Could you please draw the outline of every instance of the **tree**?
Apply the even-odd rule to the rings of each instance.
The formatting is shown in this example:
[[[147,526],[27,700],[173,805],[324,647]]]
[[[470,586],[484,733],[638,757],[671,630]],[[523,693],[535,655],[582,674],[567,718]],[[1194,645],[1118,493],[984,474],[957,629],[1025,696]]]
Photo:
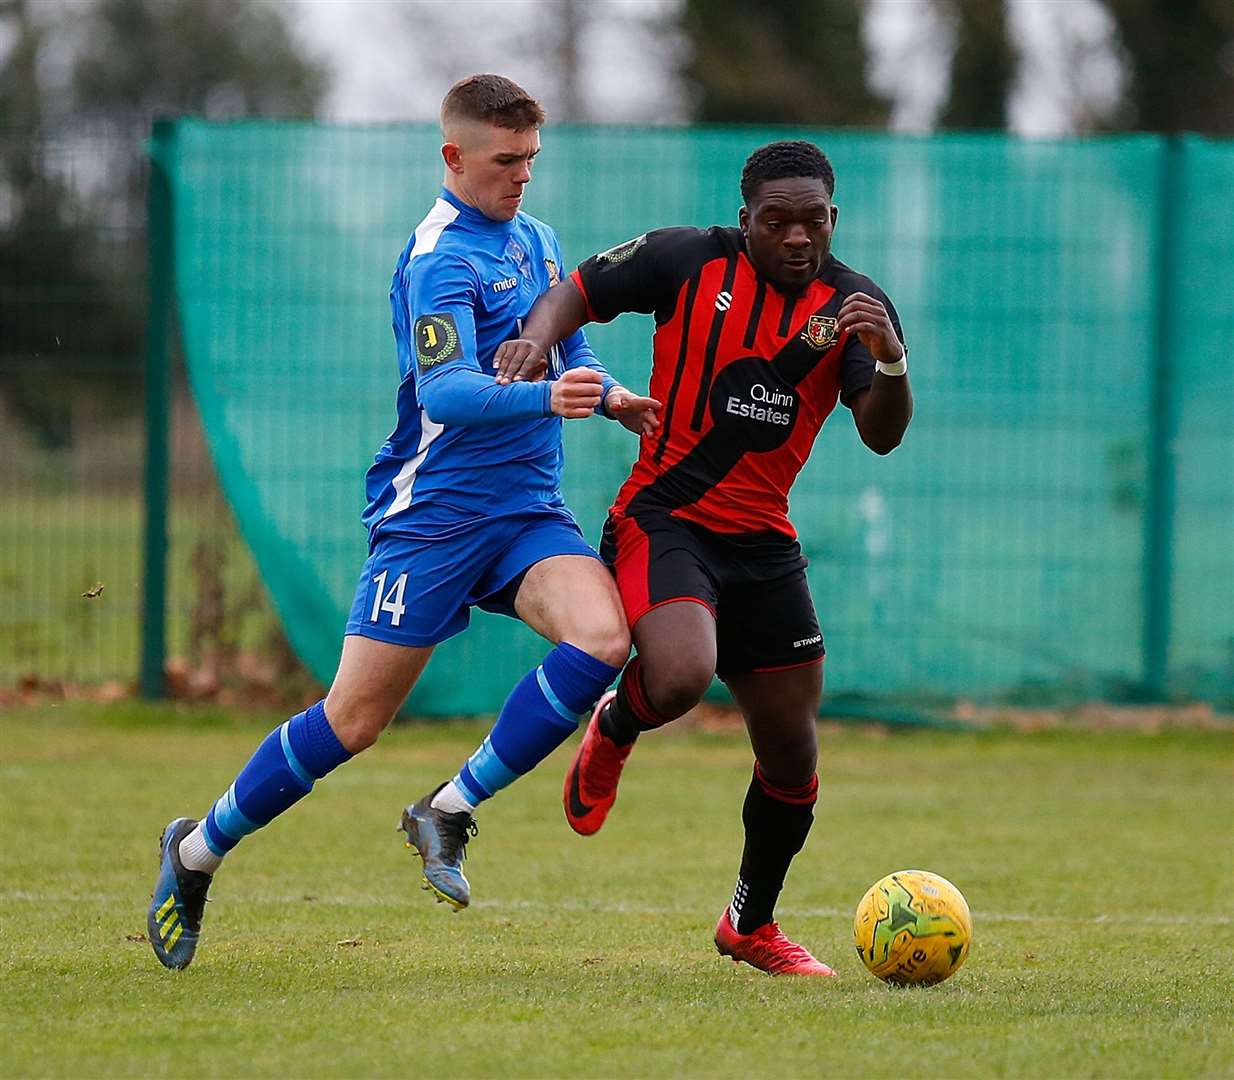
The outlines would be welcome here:
[[[8,0],[0,9],[12,41],[7,64],[0,71],[0,324],[2,388],[10,409],[47,449],[65,447],[71,438],[71,403],[62,369],[65,356],[72,362],[96,353],[115,354],[134,349],[140,333],[133,326],[139,316],[131,300],[117,293],[107,275],[92,231],[66,185],[49,169],[45,151],[44,104],[36,69],[47,31],[32,20],[26,0]]]
[[[98,0],[74,70],[73,86],[79,109],[110,120],[139,118],[144,123],[154,113],[187,113],[221,118],[247,116],[313,116],[326,88],[327,78],[323,65],[300,55],[279,10],[274,5],[237,3],[232,0]]]
[[[12,42],[0,68],[0,225],[10,229],[28,213],[40,209],[33,204],[54,198],[55,193],[45,181],[41,164],[40,130],[43,122],[43,99],[36,70],[46,31],[31,18],[27,0],[0,0],[0,27]]]
[[[197,113],[212,116],[312,116],[326,86],[325,68],[299,56],[278,8],[223,0],[99,0],[91,6],[39,4],[37,21],[28,0],[0,0],[0,23],[12,42],[0,76],[0,371],[5,375],[0,387],[12,410],[48,448],[71,442],[73,402],[80,393],[107,394],[116,415],[141,407],[136,390],[142,337],[144,182],[143,141],[154,113]],[[52,48],[71,57],[72,78],[66,86],[47,86],[40,80],[41,61]],[[85,175],[87,183],[74,186],[73,173]]]
[[[1225,0],[1105,0],[1106,7],[1116,24],[1129,81],[1123,107],[1112,126],[1168,133],[1189,130],[1215,135],[1234,135],[1234,5]]]
[[[861,34],[862,4],[857,0],[815,0],[807,5],[791,0],[767,0],[757,5],[741,0],[685,0],[680,25],[692,47],[684,72],[697,93],[696,119],[710,122],[777,123],[829,126],[853,125],[884,126],[890,107],[867,83],[867,54]]]
[[[550,124],[611,121],[596,74],[615,52],[636,52],[642,65],[657,66],[676,43],[671,20],[661,13],[663,4],[620,0],[467,0],[467,32],[460,35],[458,7],[435,0],[401,0],[400,4],[376,11],[378,33],[385,31],[383,41],[402,40],[415,59],[417,80],[401,103],[406,115],[435,116],[442,94],[459,79],[480,71],[500,72],[520,84],[545,105]],[[655,113],[636,117],[641,121],[666,119],[675,112],[675,102],[657,102]],[[618,104],[624,113],[634,95],[627,79],[625,101],[615,102],[610,88],[608,105]]]
[[[939,117],[939,125],[946,128],[1005,129],[1008,125],[1009,100],[1018,64],[1018,53],[1008,33],[1006,3],[1002,0],[934,0],[940,15],[953,29],[955,44],[950,67],[950,81],[948,97]]]

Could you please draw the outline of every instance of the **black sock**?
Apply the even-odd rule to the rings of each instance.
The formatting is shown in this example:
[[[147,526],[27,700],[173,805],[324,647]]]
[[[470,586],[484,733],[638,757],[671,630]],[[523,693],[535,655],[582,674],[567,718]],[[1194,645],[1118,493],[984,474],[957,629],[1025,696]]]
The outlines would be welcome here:
[[[627,666],[618,685],[615,698],[602,710],[599,719],[600,732],[619,746],[626,746],[634,742],[642,731],[653,729],[668,721],[654,712],[647,701],[639,657],[635,656]]]
[[[599,719],[599,728],[602,734],[619,746],[625,746],[635,741],[640,731],[636,722],[628,711],[619,707],[620,695],[620,686],[618,696],[601,711]]]
[[[768,783],[756,766],[743,807],[745,841],[740,872],[732,904],[735,930],[742,934],[747,934],[770,922],[791,861],[803,847],[813,821],[813,809],[817,794],[817,777],[802,788],[780,789]]]

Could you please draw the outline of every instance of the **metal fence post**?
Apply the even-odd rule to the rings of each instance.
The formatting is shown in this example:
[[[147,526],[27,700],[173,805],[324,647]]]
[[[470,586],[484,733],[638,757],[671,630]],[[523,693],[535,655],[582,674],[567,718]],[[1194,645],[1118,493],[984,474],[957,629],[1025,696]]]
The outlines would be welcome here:
[[[1178,136],[1165,136],[1161,145],[1156,222],[1154,330],[1148,424],[1147,486],[1145,508],[1142,649],[1142,687],[1149,699],[1162,700],[1168,695],[1176,473],[1177,406],[1175,353],[1178,324],[1175,319],[1180,240],[1179,232],[1185,145]]]
[[[170,351],[168,347],[173,289],[171,190],[159,146],[169,143],[175,128],[171,121],[155,120],[149,147],[149,168],[147,240],[148,280],[144,370],[146,437],[144,492],[145,512],[140,690],[146,700],[165,696],[166,602],[170,385]]]

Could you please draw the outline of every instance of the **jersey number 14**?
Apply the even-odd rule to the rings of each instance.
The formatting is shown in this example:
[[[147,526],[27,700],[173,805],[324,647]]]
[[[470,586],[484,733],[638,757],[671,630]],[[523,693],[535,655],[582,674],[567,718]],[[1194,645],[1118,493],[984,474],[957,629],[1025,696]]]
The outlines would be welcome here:
[[[387,593],[386,586],[388,571],[384,571],[371,579],[376,587],[370,619],[374,623],[378,623],[381,613],[389,613],[391,617],[391,626],[398,627],[406,610],[403,600],[407,579],[407,573],[401,574],[391,585]]]

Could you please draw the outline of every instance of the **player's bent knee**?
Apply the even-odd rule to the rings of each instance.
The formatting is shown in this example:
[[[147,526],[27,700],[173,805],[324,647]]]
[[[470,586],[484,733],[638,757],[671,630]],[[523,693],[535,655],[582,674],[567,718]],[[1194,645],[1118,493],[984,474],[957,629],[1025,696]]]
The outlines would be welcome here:
[[[760,770],[769,782],[778,786],[790,788],[804,786],[808,784],[817,771],[817,755],[795,757],[780,757],[770,754],[761,754],[758,759]]]
[[[350,705],[345,701],[327,696],[325,709],[328,721],[340,743],[353,755],[359,753],[375,744],[381,733],[393,718],[393,714],[368,703]]]
[[[629,657],[631,642],[629,632],[623,621],[612,620],[580,628],[563,639],[594,658],[610,666],[619,668],[623,666]]]
[[[374,723],[370,720],[357,718],[338,724],[332,724],[336,735],[345,748],[354,755],[374,745],[386,725]]]
[[[710,666],[696,663],[687,658],[683,661],[662,666],[653,672],[645,668],[644,678],[647,695],[653,708],[662,716],[673,719],[683,715],[699,703],[712,681],[713,671]]]
[[[619,668],[625,665],[629,657],[631,645],[629,632],[623,628],[610,634],[593,648],[586,650],[595,658],[613,667]]]
[[[375,717],[357,717],[344,727],[343,731],[335,730],[339,740],[351,753],[356,754],[374,745],[389,722],[390,718],[382,719]]]
[[[656,711],[662,716],[675,719],[683,715],[698,704],[706,690],[706,685],[692,681],[673,682],[655,691],[648,689],[648,695]]]
[[[811,732],[795,738],[790,736],[769,745],[760,746],[757,756],[760,768],[770,782],[779,786],[794,787],[808,784],[816,772],[818,761],[817,740]]]

